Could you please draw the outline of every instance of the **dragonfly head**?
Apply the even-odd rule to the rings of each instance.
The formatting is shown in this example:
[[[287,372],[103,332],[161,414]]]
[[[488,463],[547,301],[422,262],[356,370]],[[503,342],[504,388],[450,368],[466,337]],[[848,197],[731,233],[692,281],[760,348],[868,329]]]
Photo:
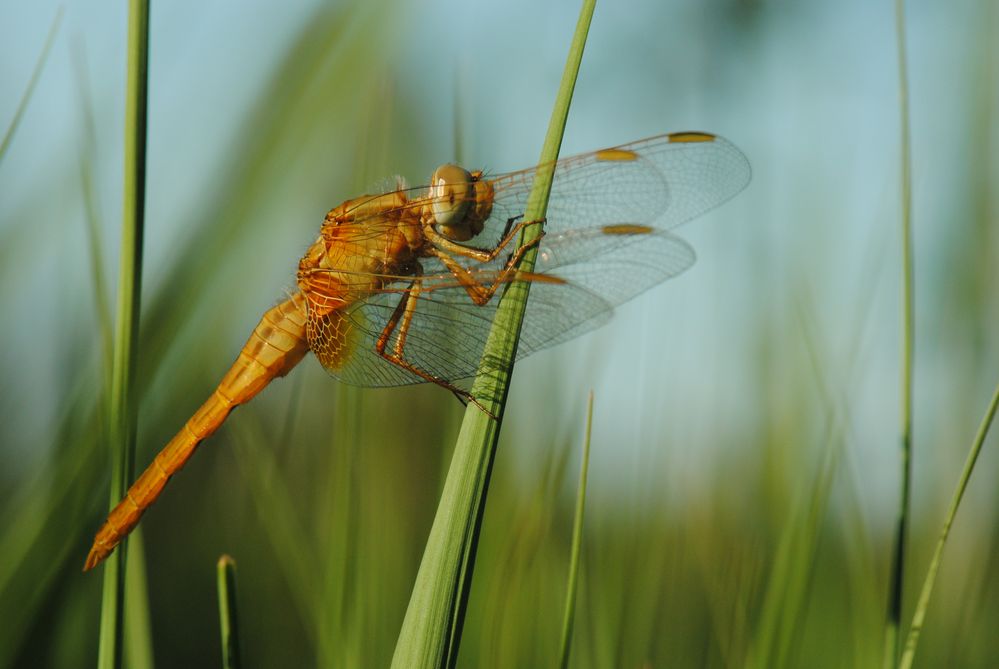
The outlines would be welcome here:
[[[429,195],[434,225],[441,234],[454,241],[468,241],[480,233],[491,210],[493,193],[488,183],[481,180],[481,172],[470,172],[459,166],[447,163],[435,170],[432,178]]]

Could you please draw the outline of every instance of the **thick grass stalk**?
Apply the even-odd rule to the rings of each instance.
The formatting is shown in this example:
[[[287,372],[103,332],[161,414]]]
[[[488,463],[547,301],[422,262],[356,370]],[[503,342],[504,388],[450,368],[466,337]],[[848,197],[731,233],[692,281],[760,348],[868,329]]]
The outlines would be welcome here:
[[[575,607],[582,542],[582,535],[591,440],[592,417],[593,411],[593,392],[591,391],[588,399],[584,446],[574,519],[570,562],[567,585],[560,650],[560,661],[559,666],[566,669],[569,661],[573,627],[575,614]]]
[[[441,498],[394,653],[392,666],[396,668],[449,667],[456,663],[484,505],[529,288],[526,282],[512,282],[501,297],[496,315],[471,392],[491,412],[491,416],[471,403],[466,410]],[[543,221],[550,193],[554,162],[558,156],[572,94],[596,0],[584,0],[524,216],[525,220]],[[524,256],[520,269],[528,272],[534,267],[536,247]],[[540,226],[530,226],[521,240],[525,244],[541,235]]]
[[[999,385],[997,385],[988,408],[977,431],[953,496],[932,558],[923,584],[906,640],[904,652],[899,665],[900,669],[911,669],[919,637],[923,627],[930,599],[942,558],[943,551],[949,535],[950,530],[986,437],[999,406]]]
[[[899,510],[889,582],[885,635],[884,660],[883,665],[885,669],[897,666],[900,647],[900,624],[902,612],[907,539],[911,505],[912,465],[912,381],[914,322],[913,251],[911,217],[911,151],[908,80],[906,50],[904,0],[896,0],[895,7],[899,73],[901,168],[901,201],[902,301],[901,410],[900,415],[901,481]]]
[[[125,126],[124,180],[122,237],[117,299],[117,315],[109,412],[109,441],[112,452],[112,471],[110,491],[110,509],[121,499],[132,476],[137,416],[135,377],[140,302],[145,189],[148,38],[148,0],[131,0],[129,8]],[[126,546],[124,542],[105,563],[98,662],[99,669],[113,669],[122,665],[123,615]]]
[[[2,160],[19,125],[46,63],[63,16],[64,8],[60,6],[54,18],[44,45],[28,83],[5,133],[0,143],[0,160]]]
[[[220,621],[222,656],[222,669],[238,669],[242,666],[239,645],[239,637],[236,594],[236,563],[229,555],[222,555],[218,561],[217,566],[217,585]]]

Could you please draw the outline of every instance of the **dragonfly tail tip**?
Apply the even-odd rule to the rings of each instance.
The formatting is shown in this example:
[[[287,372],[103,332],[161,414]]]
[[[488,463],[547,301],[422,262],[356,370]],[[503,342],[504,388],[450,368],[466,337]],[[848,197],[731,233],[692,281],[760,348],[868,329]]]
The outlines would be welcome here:
[[[102,548],[95,544],[91,549],[88,555],[83,568],[83,572],[89,571],[102,562],[107,557],[108,552],[102,549]]]

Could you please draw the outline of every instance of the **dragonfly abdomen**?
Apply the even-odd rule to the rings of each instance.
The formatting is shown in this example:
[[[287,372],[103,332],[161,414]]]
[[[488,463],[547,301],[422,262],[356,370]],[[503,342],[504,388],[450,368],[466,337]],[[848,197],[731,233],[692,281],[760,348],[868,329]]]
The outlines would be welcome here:
[[[305,297],[297,292],[293,297],[279,304],[264,314],[234,363],[210,397],[163,449],[129,489],[125,496],[111,512],[96,536],[84,568],[88,570],[100,563],[137,524],[145,510],[156,500],[168,481],[187,461],[200,443],[220,427],[233,408],[250,400],[272,380],[289,372],[309,350],[305,334],[306,316]]]

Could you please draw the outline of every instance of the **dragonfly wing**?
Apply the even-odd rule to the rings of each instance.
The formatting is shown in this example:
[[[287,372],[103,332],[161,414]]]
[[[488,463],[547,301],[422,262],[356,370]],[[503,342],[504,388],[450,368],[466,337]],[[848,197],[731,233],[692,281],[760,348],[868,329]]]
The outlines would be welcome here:
[[[567,231],[546,236],[539,249],[536,271],[547,278],[533,282],[521,334],[517,359],[569,340],[608,322],[615,306],[687,269],[696,259],[690,245],[671,234],[637,226],[610,226],[596,229]],[[488,334],[492,329],[501,290],[487,305],[476,305],[453,275],[427,262],[433,270],[420,279],[420,291],[402,349],[404,359],[434,376],[451,381],[472,377],[478,368]],[[326,368],[336,377],[353,385],[390,386],[424,382],[423,378],[385,359],[375,348],[412,284],[400,281],[342,312],[340,330],[350,329],[350,353]],[[469,269],[471,274],[484,286],[496,281],[502,264]],[[388,333],[384,350],[390,353],[397,347],[402,331],[398,326]]]
[[[552,233],[575,229],[597,228],[614,222],[649,225],[665,231],[703,214],[733,197],[750,182],[751,171],[748,161],[738,148],[721,137],[705,133],[671,133],[615,147],[564,158],[554,163],[553,182],[547,210],[546,229]],[[482,231],[469,243],[480,248],[492,248],[502,238],[510,220],[524,215],[538,167],[483,177],[493,190],[492,209]],[[403,190],[405,204],[394,210],[375,210],[369,214],[355,213],[354,225],[368,226],[373,218],[423,205],[429,186]],[[372,196],[372,202],[383,196]]]
[[[473,376],[477,371],[485,344],[495,317],[499,295],[483,307],[474,304],[463,287],[449,274],[423,276],[421,294],[416,300],[411,322],[405,334],[402,356],[406,361],[435,376],[452,382]],[[393,386],[425,382],[423,378],[386,359],[377,352],[377,344],[405,296],[410,284],[399,284],[397,288],[380,292],[346,310],[343,314],[352,331],[351,353],[326,368],[335,377],[350,384],[365,386]],[[556,291],[540,291],[528,301],[537,311],[538,324],[524,334],[521,356],[552,344],[573,324],[569,321],[584,319],[591,322],[608,318],[612,307],[598,296],[576,286],[559,284]],[[403,331],[397,327],[389,332],[384,350],[388,353],[395,351]],[[486,283],[496,278],[496,272],[482,270],[476,277]],[[540,319],[541,314],[549,314],[554,318]],[[578,315],[567,319],[567,311]]]
[[[675,133],[650,138],[612,148],[565,158],[556,163],[547,213],[546,229],[556,233],[564,230],[592,228],[616,222],[650,225],[663,230],[670,229],[699,216],[732,198],[750,182],[751,172],[748,161],[738,148],[723,138],[703,133]],[[536,172],[535,168],[490,178],[495,192],[494,210],[486,231],[505,224],[508,218],[523,214]]]
[[[688,243],[672,234],[639,226],[606,226],[598,229],[570,230],[546,235],[539,249],[535,271],[541,274],[555,276],[582,292],[596,297],[610,307],[600,314],[588,313],[571,304],[562,304],[561,285],[538,282],[532,286],[521,341],[521,355],[564,342],[602,325],[610,317],[610,308],[622,304],[654,286],[678,275],[694,264],[696,255]]]

